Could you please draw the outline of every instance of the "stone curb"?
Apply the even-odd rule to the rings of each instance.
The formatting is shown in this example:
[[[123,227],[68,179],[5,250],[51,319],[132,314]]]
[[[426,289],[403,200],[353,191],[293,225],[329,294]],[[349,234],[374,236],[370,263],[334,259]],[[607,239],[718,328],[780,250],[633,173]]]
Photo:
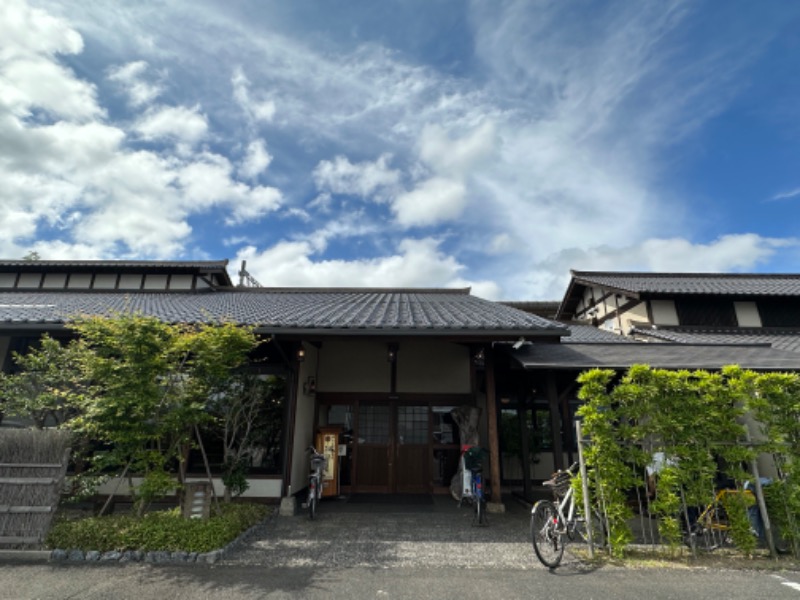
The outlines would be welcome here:
[[[95,563],[100,564],[138,562],[154,564],[214,564],[218,562],[228,553],[251,538],[276,516],[272,512],[263,521],[249,528],[224,547],[203,553],[180,551],[150,551],[146,552],[133,550],[100,552],[95,550],[85,551],[74,549],[55,549],[51,551],[25,550],[0,550],[0,561],[42,562]]]

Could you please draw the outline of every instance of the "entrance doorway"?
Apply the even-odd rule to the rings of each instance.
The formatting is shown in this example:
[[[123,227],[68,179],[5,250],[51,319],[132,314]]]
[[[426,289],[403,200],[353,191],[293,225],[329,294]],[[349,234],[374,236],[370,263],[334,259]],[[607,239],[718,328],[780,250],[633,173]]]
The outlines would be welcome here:
[[[454,404],[433,400],[412,402],[359,399],[349,402],[319,403],[318,426],[341,425],[345,434],[341,437],[346,448],[341,453],[342,493],[426,494],[447,492],[451,476],[457,471],[459,452],[458,429],[449,413]]]
[[[365,491],[391,493],[428,493],[432,491],[429,467],[431,450],[430,421],[430,410],[427,405],[373,404],[361,403],[359,407],[355,435],[355,474],[354,491]]]

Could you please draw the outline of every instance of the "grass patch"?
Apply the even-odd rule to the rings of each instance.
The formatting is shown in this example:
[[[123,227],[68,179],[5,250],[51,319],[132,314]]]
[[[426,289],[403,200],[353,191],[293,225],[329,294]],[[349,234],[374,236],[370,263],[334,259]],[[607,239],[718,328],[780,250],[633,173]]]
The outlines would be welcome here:
[[[622,558],[611,557],[604,552],[596,550],[594,559],[588,559],[588,550],[580,547],[570,547],[570,551],[583,561],[596,567],[611,566],[630,568],[672,568],[676,569],[711,568],[768,571],[800,571],[800,561],[790,556],[770,557],[766,550],[757,550],[752,556],[746,556],[734,550],[723,549],[712,552],[698,552],[697,556],[692,556],[691,551],[683,548],[674,553],[662,550],[636,549],[628,549]]]
[[[249,528],[263,520],[271,509],[264,505],[237,503],[221,505],[221,513],[207,520],[182,518],[179,509],[149,513],[141,517],[129,515],[113,515],[75,519],[60,519],[53,524],[46,541],[47,547],[54,548],[104,551],[167,551],[208,552],[225,546]]]

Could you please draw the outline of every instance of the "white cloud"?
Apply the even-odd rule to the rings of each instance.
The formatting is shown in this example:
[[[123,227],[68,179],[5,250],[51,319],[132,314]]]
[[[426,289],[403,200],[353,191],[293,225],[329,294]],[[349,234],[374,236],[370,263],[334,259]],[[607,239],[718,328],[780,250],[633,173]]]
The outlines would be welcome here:
[[[240,175],[246,178],[253,179],[265,171],[271,162],[273,158],[267,151],[265,140],[258,139],[251,142],[247,148],[246,154],[239,168]]]
[[[92,84],[76,79],[71,71],[54,61],[57,54],[69,55],[81,53],[83,41],[79,33],[62,20],[54,17],[41,10],[31,8],[22,0],[8,0],[0,3],[0,59],[0,115],[7,110],[15,116],[24,118],[30,115],[32,109],[42,109],[52,116],[84,120],[103,116],[104,112],[97,104],[96,89]]]
[[[250,82],[240,67],[235,69],[231,81],[233,88],[233,97],[239,105],[250,118],[255,121],[271,122],[274,118],[276,109],[275,104],[272,100],[264,99],[252,99],[250,91]]]
[[[226,223],[233,224],[260,218],[279,207],[282,193],[275,188],[249,185],[234,178],[234,170],[227,157],[208,151],[195,152],[192,147],[210,134],[208,120],[198,107],[150,107],[140,117],[111,122],[97,100],[97,89],[61,64],[59,54],[81,52],[82,38],[66,21],[54,18],[23,3],[9,0],[0,6],[0,111],[0,253],[16,257],[35,249],[45,258],[69,258],[128,257],[173,258],[184,254],[193,234],[189,219],[215,208],[227,209]],[[156,87],[136,87],[146,79],[148,65],[139,60],[111,70],[109,77],[132,93],[132,105],[145,105],[155,97]],[[131,130],[150,142],[174,141],[176,146],[165,151],[159,143],[152,150],[133,150],[128,144]],[[248,169],[265,166],[264,144],[251,146]]]
[[[143,139],[151,141],[172,140],[178,143],[193,145],[205,137],[208,131],[208,121],[206,116],[200,113],[199,105],[189,108],[181,106],[163,106],[150,109],[135,123],[134,128]]]
[[[390,154],[383,154],[374,162],[365,161],[353,164],[345,156],[337,156],[333,161],[323,160],[316,167],[313,172],[314,180],[319,190],[340,194],[352,195],[381,202],[386,200],[386,194],[397,186],[400,180],[400,172],[389,167],[389,163],[392,158]]]
[[[778,200],[794,198],[800,196],[800,188],[795,188],[797,189],[792,189],[787,191],[781,192],[773,196],[771,200]]]
[[[332,209],[332,199],[331,194],[327,192],[320,193],[312,201],[308,203],[307,207],[325,214],[330,213]]]
[[[232,211],[231,216],[226,219],[226,223],[230,225],[244,223],[250,221],[257,220],[269,213],[278,209],[282,201],[282,195],[280,191],[273,187],[263,186],[259,186],[249,190],[243,200],[232,203]]]
[[[163,85],[151,83],[145,80],[144,76],[148,66],[147,62],[139,60],[127,63],[118,67],[114,67],[109,70],[108,79],[119,84],[128,95],[130,104],[135,107],[149,104],[159,96],[164,90]]]
[[[487,248],[487,252],[493,255],[509,254],[514,251],[514,243],[512,237],[506,233],[500,233],[492,238]]]
[[[425,127],[422,132],[419,143],[420,147],[419,154],[422,160],[436,170],[437,173],[460,177],[466,176],[474,165],[493,152],[496,141],[495,124],[488,120],[458,139],[452,139],[441,125],[430,125]]]
[[[309,242],[281,242],[261,252],[252,246],[243,249],[238,253],[236,261],[247,260],[248,269],[262,285],[273,287],[360,287],[465,287],[472,286],[475,293],[484,297],[496,297],[498,288],[489,281],[470,282],[460,276],[464,268],[454,258],[441,253],[437,241],[429,238],[420,240],[408,239],[402,241],[393,255],[369,259],[337,260],[314,260],[314,249]]]
[[[392,209],[395,214],[397,222],[403,227],[422,226],[430,226],[458,218],[461,214],[466,204],[466,187],[462,182],[440,177],[434,177],[423,182],[410,192],[399,195],[393,202]]]
[[[232,179],[233,166],[226,158],[220,155],[206,153],[201,155],[193,162],[180,169],[178,173],[178,182],[188,203],[196,207],[210,207],[216,205],[229,205],[231,212],[225,222],[230,225],[241,223],[261,217],[275,210],[280,206],[282,198],[280,191],[275,188],[262,186],[252,187]]]
[[[739,268],[730,256],[775,256],[780,244],[736,238],[707,244],[710,217],[670,191],[670,167],[678,160],[690,160],[690,148],[671,151],[734,96],[741,67],[758,48],[749,34],[720,44],[718,39],[687,59],[686,26],[693,26],[690,3],[621,3],[592,7],[591,19],[576,17],[564,3],[468,3],[463,44],[475,43],[461,65],[423,64],[424,55],[386,47],[379,29],[366,37],[339,38],[282,19],[267,7],[251,11],[249,20],[212,2],[186,3],[71,3],[37,0],[39,5],[69,16],[69,23],[11,0],[0,5],[0,229],[9,249],[26,249],[38,237],[63,227],[64,253],[88,245],[104,256],[131,254],[169,258],[201,243],[192,229],[208,213],[230,225],[260,223],[244,232],[225,231],[225,238],[267,239],[285,244],[299,279],[304,267],[333,280],[337,267],[359,280],[374,281],[366,272],[391,272],[398,282],[406,279],[401,267],[419,255],[442,268],[441,276],[422,278],[440,283],[469,277],[492,289],[491,279],[518,298],[564,293],[547,278],[563,280],[574,258],[590,257],[612,269],[630,263],[630,256],[653,251],[665,258],[644,266],[671,268],[695,252],[721,268]],[[400,248],[399,228],[448,226],[447,251]],[[104,75],[127,91],[131,102],[106,113],[97,95],[107,91]],[[324,260],[335,252],[358,252],[378,258]],[[256,185],[265,169],[276,188]],[[64,54],[81,70],[80,78],[65,65]],[[96,54],[73,58],[84,46]],[[176,107],[151,106],[157,98]],[[344,196],[376,201],[362,204]]]

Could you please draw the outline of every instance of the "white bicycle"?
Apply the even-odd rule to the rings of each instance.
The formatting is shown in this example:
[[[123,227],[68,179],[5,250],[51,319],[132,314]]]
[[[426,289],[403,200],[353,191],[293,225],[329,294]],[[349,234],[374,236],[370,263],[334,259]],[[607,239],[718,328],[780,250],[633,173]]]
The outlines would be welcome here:
[[[530,527],[533,547],[537,557],[545,566],[551,569],[556,568],[560,563],[567,543],[576,539],[577,536],[589,542],[586,526],[586,519],[578,513],[574,499],[574,491],[571,486],[571,481],[577,471],[578,464],[574,463],[569,469],[557,471],[550,480],[544,482],[545,486],[552,488],[554,500],[540,500],[533,506]],[[599,546],[605,545],[606,535],[603,519],[597,511],[592,511],[591,525],[592,535],[592,543]]]
[[[308,451],[310,454],[311,471],[309,477],[307,504],[310,519],[315,520],[318,503],[322,496],[323,480],[323,476],[327,462],[326,456],[317,452],[314,446],[309,446]]]

